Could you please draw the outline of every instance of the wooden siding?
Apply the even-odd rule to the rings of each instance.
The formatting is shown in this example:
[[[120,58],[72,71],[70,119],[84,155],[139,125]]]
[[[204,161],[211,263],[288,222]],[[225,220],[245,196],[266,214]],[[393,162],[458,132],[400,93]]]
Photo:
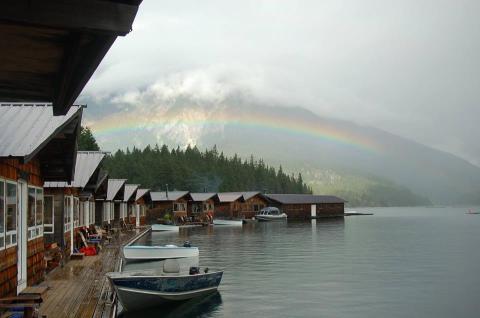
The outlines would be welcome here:
[[[240,203],[240,205],[239,218],[246,219],[248,219],[254,217],[256,213],[257,213],[263,208],[267,206],[268,206],[268,201],[259,195],[250,198],[243,203]],[[256,204],[258,206],[258,210],[256,211],[254,210]]]
[[[16,289],[17,285],[17,248],[18,247],[14,246],[0,251],[0,297],[15,296],[17,291]]]
[[[44,280],[45,271],[44,252],[44,243],[43,236],[35,239],[28,241],[27,246],[27,285],[30,286],[37,284]]]
[[[28,180],[26,180],[29,185],[35,185],[33,186],[43,187],[43,180],[41,172],[39,160],[36,159],[22,165],[18,159],[0,159],[0,176],[12,180],[17,181],[20,177],[22,173],[28,174]]]
[[[312,204],[285,204],[283,205],[276,205],[280,210],[288,215],[288,219],[311,219],[311,208]],[[323,217],[338,217],[343,216],[344,212],[344,203],[323,203],[321,204],[316,204],[316,216],[320,218]]]

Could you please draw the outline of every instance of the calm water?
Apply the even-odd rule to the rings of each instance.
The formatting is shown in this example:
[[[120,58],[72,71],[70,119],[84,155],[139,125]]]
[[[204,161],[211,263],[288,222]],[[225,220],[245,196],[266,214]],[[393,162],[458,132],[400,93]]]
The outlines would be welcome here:
[[[480,215],[465,215],[467,208],[377,208],[369,209],[375,216],[357,216],[347,217],[343,220],[327,221],[249,224],[242,227],[214,227],[189,229],[180,233],[153,233],[145,237],[144,241],[149,244],[182,244],[185,239],[200,248],[200,265],[225,270],[219,293],[205,300],[189,302],[173,308],[164,308],[125,315],[129,317],[375,317],[480,317]],[[153,266],[145,263],[127,265],[127,268]],[[362,212],[368,209],[355,209]]]

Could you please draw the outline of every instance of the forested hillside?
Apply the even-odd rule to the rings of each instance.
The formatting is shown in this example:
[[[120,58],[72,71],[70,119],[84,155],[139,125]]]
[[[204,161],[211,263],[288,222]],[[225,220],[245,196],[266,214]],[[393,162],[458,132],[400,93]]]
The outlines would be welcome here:
[[[124,151],[119,150],[105,160],[105,166],[112,178],[127,178],[129,183],[137,184],[156,190],[164,190],[167,183],[170,190],[186,190],[198,192],[207,191],[211,192],[222,191],[246,191],[250,190],[265,191],[272,193],[310,193],[311,189],[304,184],[301,174],[295,176],[284,173],[282,168],[276,169],[265,164],[262,159],[257,160],[252,157],[247,161],[242,160],[239,156],[228,157],[217,151],[216,147],[201,152],[195,147],[188,147],[184,150],[178,148],[169,150],[164,144],[161,148],[157,146],[153,147],[148,146],[142,150],[136,148]]]

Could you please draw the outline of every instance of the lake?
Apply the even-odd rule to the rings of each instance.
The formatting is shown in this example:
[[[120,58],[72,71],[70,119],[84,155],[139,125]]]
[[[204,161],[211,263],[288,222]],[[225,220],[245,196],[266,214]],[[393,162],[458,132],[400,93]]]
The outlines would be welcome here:
[[[187,229],[177,233],[151,233],[142,238],[142,243],[160,245],[172,243],[181,245],[186,239],[200,248],[200,265],[225,270],[219,293],[206,299],[187,302],[178,306],[128,314],[123,317],[353,317],[479,317],[480,310],[480,215],[466,215],[467,208],[444,208],[380,208],[354,209],[360,212],[374,212],[374,216],[352,216],[341,219],[320,220],[308,222],[265,223],[247,224],[242,227],[208,227]],[[127,264],[126,269],[149,266],[153,264]]]

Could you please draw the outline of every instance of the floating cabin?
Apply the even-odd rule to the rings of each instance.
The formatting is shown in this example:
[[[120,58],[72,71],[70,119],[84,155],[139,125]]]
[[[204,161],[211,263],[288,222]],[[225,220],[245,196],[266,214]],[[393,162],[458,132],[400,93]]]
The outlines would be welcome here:
[[[89,226],[95,223],[95,195],[105,181],[103,174],[100,168],[106,153],[98,151],[78,151],[76,157],[75,172],[73,181],[69,182],[61,181],[48,181],[44,183],[44,238],[47,249],[50,244],[55,243],[65,251],[65,255],[69,256],[73,252],[74,248],[79,248],[81,240],[78,233],[80,228]]]
[[[137,184],[125,184],[124,189],[124,196],[123,201],[120,208],[120,219],[124,221],[127,224],[131,223],[130,219],[136,217],[136,205],[135,201],[136,195],[139,185]]]
[[[135,216],[130,218],[130,224],[134,224],[138,227],[146,224],[146,220],[147,210],[150,205],[151,205],[152,201],[149,189],[144,189],[140,188],[136,190],[135,203]]]
[[[214,213],[215,209],[215,204],[219,201],[218,197],[216,193],[190,193],[191,201],[188,202],[188,213],[187,211],[188,216],[193,218],[196,221],[206,222],[210,222],[213,218]]]
[[[71,181],[73,176],[76,158],[76,141],[78,136],[82,114],[82,107],[72,106],[64,116],[53,116],[52,106],[43,104],[0,104],[0,297],[15,295],[27,287],[41,282],[45,276],[44,253],[44,222],[43,218],[44,200],[44,181]],[[8,65],[8,62],[2,62],[2,67]]]
[[[248,219],[253,217],[263,208],[268,206],[269,202],[267,198],[263,194],[259,192],[242,192],[243,201],[240,205],[239,217],[243,219]]]
[[[103,201],[102,218],[102,225],[109,225],[111,226],[118,225],[120,221],[120,214],[121,206],[123,206],[125,184],[127,180],[125,179],[108,179],[107,188],[107,194],[105,200]]]
[[[265,196],[270,202],[270,206],[278,207],[280,210],[288,215],[288,219],[312,219],[326,217],[344,217],[344,206],[347,201],[335,196],[320,195],[300,194],[266,194]]]
[[[187,205],[191,198],[188,191],[167,191],[165,192],[150,192],[152,203],[152,209],[149,210],[147,214],[147,223],[151,224],[154,223],[158,223],[158,219],[163,218],[166,214],[170,215],[173,221],[177,222],[179,219],[187,217]]]
[[[243,192],[224,192],[222,193],[217,193],[218,201],[215,206],[215,210],[214,215],[215,217],[226,218],[239,218],[241,210],[241,205],[244,201]]]

